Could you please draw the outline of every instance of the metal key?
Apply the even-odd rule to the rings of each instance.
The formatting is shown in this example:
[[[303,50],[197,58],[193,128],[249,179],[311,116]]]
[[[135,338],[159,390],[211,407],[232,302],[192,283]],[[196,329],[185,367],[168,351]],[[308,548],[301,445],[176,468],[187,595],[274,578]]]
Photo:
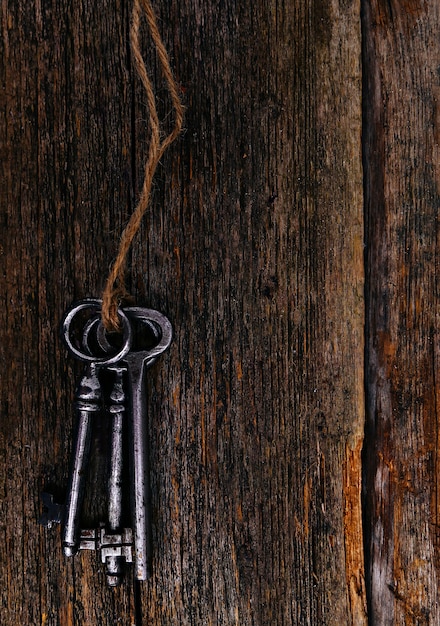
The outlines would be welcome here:
[[[145,580],[150,576],[151,548],[151,515],[148,509],[150,496],[149,477],[149,462],[147,441],[148,437],[148,428],[145,389],[145,379],[146,371],[169,346],[172,339],[172,326],[168,319],[162,314],[157,311],[135,307],[124,309],[130,319],[144,320],[156,324],[161,333],[158,343],[148,350],[130,351],[123,361],[127,364],[130,391],[131,431],[132,515],[134,542],[134,556],[135,576],[137,580]]]
[[[114,374],[113,388],[110,397],[111,403],[109,407],[109,412],[111,419],[111,441],[108,486],[108,527],[109,533],[115,533],[120,530],[122,518],[122,483],[123,461],[123,433],[126,408],[125,403],[126,397],[123,384],[123,376],[126,371],[125,367],[114,366],[107,369]],[[119,584],[124,568],[124,556],[112,554],[106,557],[106,573],[109,586],[115,586]]]
[[[76,408],[79,415],[77,435],[73,455],[65,508],[65,516],[63,532],[63,551],[66,556],[74,556],[80,548],[81,538],[81,530],[79,524],[79,520],[84,499],[87,466],[90,449],[91,431],[93,416],[101,410],[101,391],[98,376],[98,367],[108,366],[117,362],[126,355],[131,346],[131,325],[124,313],[119,309],[119,314],[123,323],[123,344],[120,350],[111,349],[112,354],[93,355],[89,350],[75,344],[71,335],[71,326],[74,319],[80,312],[85,310],[100,311],[101,304],[99,300],[87,299],[73,305],[64,318],[62,328],[63,339],[71,353],[77,358],[87,363],[84,374],[76,392]]]
[[[86,473],[90,451],[92,422],[95,416],[100,412],[101,390],[98,378],[96,364],[90,363],[86,367],[76,392],[76,408],[79,414],[78,425],[76,440],[72,456],[72,461],[65,507],[65,517],[62,541],[64,555],[68,557],[75,555],[79,549],[81,532],[79,521],[84,499]]]
[[[78,388],[76,404],[79,412],[79,426],[69,483],[63,537],[63,546],[66,556],[72,556],[79,550],[91,549],[99,551],[102,562],[106,564],[107,581],[110,586],[119,585],[125,562],[135,562],[135,579],[146,580],[150,574],[151,550],[151,517],[149,507],[149,489],[147,432],[148,428],[145,392],[145,371],[170,344],[172,337],[172,328],[168,319],[158,311],[136,307],[128,307],[118,312],[123,323],[123,344],[118,352],[110,343],[100,320],[99,312],[101,304],[100,300],[85,300],[72,307],[63,321],[63,338],[71,353],[77,358],[87,363],[86,370]],[[112,417],[112,430],[108,488],[108,524],[101,524],[98,529],[80,530],[79,521],[84,494],[86,467],[90,445],[92,416],[101,408],[101,391],[98,376],[98,368],[104,368],[114,374],[109,411]],[[122,518],[122,481],[123,451],[122,438],[126,409],[129,408],[130,422],[131,513],[133,529],[121,528]],[[84,326],[81,346],[74,342],[71,336],[72,321],[78,313],[88,308],[96,311]],[[136,349],[131,349],[132,329],[135,325],[148,327],[152,340],[146,348],[139,344]],[[61,507],[55,504],[52,497],[46,493],[46,513],[41,520],[47,526],[61,520]],[[124,377],[128,378],[129,407],[125,406]],[[88,342],[94,341],[93,348]]]
[[[154,339],[154,345],[146,349],[132,349],[117,365],[126,365],[128,376],[130,411],[130,461],[131,483],[131,507],[133,531],[135,579],[140,580],[146,580],[150,577],[151,549],[151,516],[149,508],[150,495],[149,480],[148,428],[145,390],[145,381],[146,371],[169,346],[172,338],[172,326],[168,319],[158,311],[139,307],[127,307],[123,309],[130,320],[145,324],[153,331]],[[103,350],[108,348],[101,325],[100,343]]]
[[[121,583],[126,563],[132,563],[133,536],[131,528],[122,528],[122,500],[123,440],[125,415],[126,411],[123,378],[126,368],[117,366],[110,367],[100,366],[106,370],[105,375],[113,374],[113,384],[108,409],[111,425],[111,440],[108,481],[108,512],[107,523],[100,523],[99,528],[91,529],[82,529],[80,533],[79,550],[93,550],[98,552],[102,563],[105,564],[105,571],[108,585],[113,588]],[[85,345],[90,331],[99,322],[97,318],[84,333]]]

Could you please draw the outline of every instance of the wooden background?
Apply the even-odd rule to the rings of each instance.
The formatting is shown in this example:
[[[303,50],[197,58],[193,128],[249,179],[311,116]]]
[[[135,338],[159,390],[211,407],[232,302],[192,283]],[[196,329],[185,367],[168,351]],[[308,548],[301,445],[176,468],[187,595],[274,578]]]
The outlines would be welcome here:
[[[439,182],[440,6],[423,0],[312,0],[233,2],[156,0],[155,8],[186,107],[185,132],[164,158],[157,175],[151,210],[136,241],[131,257],[130,282],[139,303],[161,309],[172,320],[176,339],[150,374],[148,388],[152,457],[154,576],[134,587],[130,579],[118,590],[109,590],[92,553],[66,561],[61,552],[59,530],[39,527],[40,492],[47,487],[65,489],[74,421],[71,403],[79,366],[69,358],[59,339],[59,320],[73,299],[100,295],[123,228],[138,196],[148,144],[146,100],[134,71],[128,43],[130,4],[115,0],[2,0],[0,54],[1,244],[1,296],[0,568],[1,624],[50,626],[85,625],[242,626],[439,624],[438,575],[440,564],[439,449],[438,236]],[[91,472],[98,498],[90,497],[85,517],[95,522],[101,507],[102,442],[97,432]],[[170,102],[146,33],[143,49],[156,86],[162,116],[169,121]]]

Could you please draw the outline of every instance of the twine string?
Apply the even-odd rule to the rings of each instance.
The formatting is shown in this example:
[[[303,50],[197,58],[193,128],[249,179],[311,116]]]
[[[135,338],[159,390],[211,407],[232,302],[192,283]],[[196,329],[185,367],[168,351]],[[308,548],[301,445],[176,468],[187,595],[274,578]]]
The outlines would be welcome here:
[[[148,155],[145,165],[143,184],[139,200],[121,236],[118,252],[107,279],[102,298],[102,322],[107,331],[112,332],[120,331],[120,324],[117,312],[118,307],[125,300],[130,299],[125,283],[125,278],[128,253],[134,238],[139,230],[143,218],[149,205],[153,178],[157,167],[160,160],[166,150],[181,132],[183,120],[183,107],[178,92],[178,88],[171,69],[168,55],[160,35],[155,15],[150,0],[134,0],[130,34],[131,47],[137,71],[146,93],[149,113],[150,140]],[[161,137],[161,126],[157,112],[156,99],[152,82],[149,77],[140,47],[139,32],[143,15],[146,20],[153,41],[174,109],[175,117],[173,130],[163,139]]]

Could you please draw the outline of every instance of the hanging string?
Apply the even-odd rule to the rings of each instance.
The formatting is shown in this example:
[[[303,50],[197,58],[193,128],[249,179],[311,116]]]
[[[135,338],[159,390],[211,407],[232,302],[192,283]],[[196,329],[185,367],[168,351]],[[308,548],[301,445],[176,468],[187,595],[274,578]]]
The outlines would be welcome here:
[[[149,205],[153,178],[160,159],[166,150],[181,132],[183,120],[183,107],[178,92],[178,88],[172,73],[168,56],[158,29],[155,15],[150,0],[134,0],[130,36],[131,46],[136,68],[146,93],[149,113],[150,141],[147,160],[145,165],[143,186],[138,203],[128,223],[121,236],[118,253],[108,276],[102,298],[102,322],[107,331],[118,331],[120,327],[117,311],[118,307],[125,300],[130,299],[125,283],[126,266],[128,253],[134,238],[139,230],[142,219]],[[171,98],[175,113],[175,122],[172,130],[164,139],[157,111],[155,94],[140,48],[139,33],[141,21],[144,15],[156,49],[159,61]]]

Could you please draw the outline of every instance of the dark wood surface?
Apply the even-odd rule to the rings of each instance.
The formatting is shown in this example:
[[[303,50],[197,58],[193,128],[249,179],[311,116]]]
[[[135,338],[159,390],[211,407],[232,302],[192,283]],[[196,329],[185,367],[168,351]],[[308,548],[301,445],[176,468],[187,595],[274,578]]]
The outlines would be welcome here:
[[[131,254],[130,283],[138,303],[161,309],[174,323],[173,345],[151,371],[148,382],[153,512],[154,577],[134,587],[130,577],[119,590],[107,590],[102,570],[90,552],[66,562],[61,551],[59,530],[39,527],[40,491],[52,487],[61,498],[66,485],[74,421],[72,397],[80,366],[68,356],[59,339],[59,321],[72,300],[100,294],[123,227],[138,196],[148,145],[146,100],[132,66],[128,40],[130,6],[119,1],[4,1],[1,6],[0,72],[1,226],[1,306],[0,557],[2,625],[235,625],[436,624],[438,558],[436,376],[438,365],[438,287],[435,281],[438,219],[438,9],[424,2],[363,2],[364,178],[362,174],[361,8],[358,2],[313,0],[275,3],[155,2],[155,8],[186,107],[185,132],[163,159],[156,176],[152,205]],[[97,522],[102,513],[105,436],[96,433],[85,522]],[[146,32],[143,47],[157,90],[161,115],[169,121],[170,104]],[[367,401],[367,425],[363,457],[365,397]],[[361,500],[362,471],[364,476],[363,523]]]
[[[439,527],[438,479],[439,363],[439,141],[440,52],[438,38],[440,14],[438,3],[410,2],[366,2],[364,6],[365,146],[367,284],[366,293],[367,329],[367,422],[365,452],[366,498],[365,532],[368,560],[369,613],[372,624],[438,624],[440,620],[438,597]]]

